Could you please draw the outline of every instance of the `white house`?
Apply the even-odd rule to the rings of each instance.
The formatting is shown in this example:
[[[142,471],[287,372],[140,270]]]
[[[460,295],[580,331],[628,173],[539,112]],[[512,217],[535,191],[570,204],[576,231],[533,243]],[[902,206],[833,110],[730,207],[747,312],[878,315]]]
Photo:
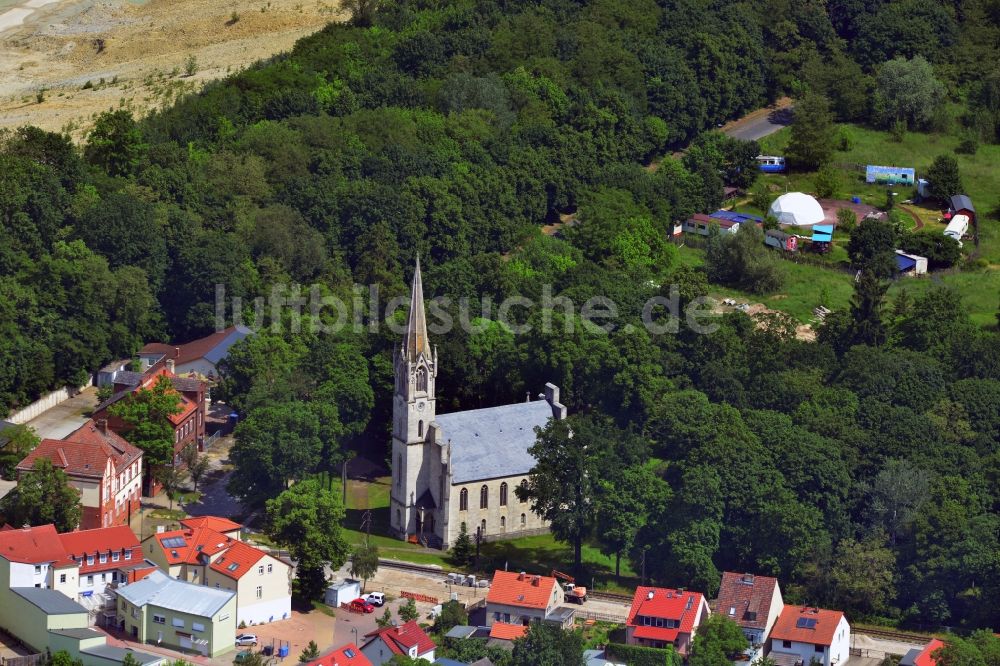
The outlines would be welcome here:
[[[434,662],[436,646],[430,638],[415,621],[411,620],[401,625],[384,627],[365,635],[366,641],[361,647],[362,654],[375,666],[380,666],[390,661],[397,655],[405,655],[413,659],[423,659],[429,662]]]
[[[517,572],[496,570],[486,599],[487,625],[492,627],[494,623],[521,625],[527,625],[532,622],[546,621],[563,626],[567,621],[572,623],[572,612],[567,616],[557,610],[565,595],[556,578]]]
[[[850,626],[842,612],[799,606],[785,606],[771,632],[770,641],[771,650],[769,657],[779,666],[808,666],[814,660],[823,666],[836,666],[844,664],[849,659],[850,635]]]

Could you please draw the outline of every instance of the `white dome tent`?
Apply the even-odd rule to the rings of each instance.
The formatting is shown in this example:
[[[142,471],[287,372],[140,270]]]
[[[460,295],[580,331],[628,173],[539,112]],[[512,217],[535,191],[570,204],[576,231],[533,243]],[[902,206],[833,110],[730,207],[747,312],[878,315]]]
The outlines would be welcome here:
[[[781,225],[809,226],[823,222],[826,218],[822,207],[814,197],[800,192],[791,192],[778,197],[772,204],[769,212]]]

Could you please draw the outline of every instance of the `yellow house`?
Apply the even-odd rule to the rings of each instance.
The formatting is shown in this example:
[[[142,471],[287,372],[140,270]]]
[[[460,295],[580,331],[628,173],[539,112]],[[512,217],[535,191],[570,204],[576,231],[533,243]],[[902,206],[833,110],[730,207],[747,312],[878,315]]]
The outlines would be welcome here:
[[[291,614],[292,569],[289,564],[239,540],[237,531],[223,534],[204,525],[152,535],[143,544],[144,555],[172,577],[188,582],[236,593],[236,623],[250,625],[287,619]]]

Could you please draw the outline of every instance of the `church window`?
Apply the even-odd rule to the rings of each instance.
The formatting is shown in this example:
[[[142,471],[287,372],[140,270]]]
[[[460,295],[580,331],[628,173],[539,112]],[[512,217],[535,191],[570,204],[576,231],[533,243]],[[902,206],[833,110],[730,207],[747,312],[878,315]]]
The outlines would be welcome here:
[[[523,490],[522,489],[522,493],[527,491],[528,484],[526,479],[525,479],[520,482],[520,486]],[[522,503],[526,503],[526,499],[520,499],[521,504]]]
[[[488,488],[485,484],[481,487],[480,496],[480,509],[488,509]]]
[[[418,423],[418,437],[423,437],[424,432],[424,424],[422,420],[421,419]]]
[[[520,516],[520,525],[522,528],[525,527],[526,523],[526,514],[522,513]]]
[[[416,390],[427,392],[427,373],[426,368],[421,366],[416,372]]]
[[[502,482],[500,488],[500,506],[507,506],[508,500],[508,486],[506,482]]]
[[[501,516],[500,522],[500,526],[503,531],[506,527],[506,523],[505,516]]]
[[[460,492],[460,510],[465,512],[468,508],[468,492],[467,488],[462,488]]]

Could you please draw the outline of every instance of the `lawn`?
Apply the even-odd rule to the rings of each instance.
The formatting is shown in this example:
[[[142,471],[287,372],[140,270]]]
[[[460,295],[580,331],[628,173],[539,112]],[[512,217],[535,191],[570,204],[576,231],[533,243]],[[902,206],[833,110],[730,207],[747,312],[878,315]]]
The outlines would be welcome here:
[[[389,488],[390,477],[382,477],[373,481],[349,480],[344,534],[349,543],[358,544],[364,541],[366,534],[361,525],[365,512],[369,511],[372,518],[370,539],[378,548],[381,557],[429,565],[438,565],[451,570],[458,570],[447,558],[447,552],[424,548],[388,536]],[[482,543],[480,555],[480,570],[487,573],[499,568],[521,569],[537,573],[549,574],[552,569],[567,571],[571,568],[573,556],[571,546],[557,541],[549,534]],[[627,584],[623,587],[614,586],[614,558],[602,554],[597,547],[586,543],[583,549],[583,559],[588,572],[594,576],[600,589],[627,590],[634,588],[635,574],[624,559],[621,566],[622,581]],[[337,491],[342,490],[338,479],[332,485]]]
[[[871,164],[913,166],[920,178],[936,156],[944,154],[953,155],[957,160],[966,190],[976,206],[980,217],[980,246],[974,249],[969,241],[964,248],[986,264],[986,268],[965,272],[953,272],[918,280],[901,280],[892,285],[890,294],[906,287],[915,296],[935,284],[949,285],[960,292],[974,322],[983,326],[996,326],[996,314],[1000,299],[1000,223],[995,219],[997,175],[1000,171],[1000,145],[981,145],[975,155],[955,154],[954,149],[959,141],[955,136],[908,132],[901,142],[894,141],[887,132],[846,124],[840,130],[849,138],[850,150],[835,153],[833,160],[837,165]],[[844,169],[836,197],[860,196],[865,203],[882,207],[886,197],[884,187],[863,183],[863,173]],[[767,175],[762,178],[777,191],[813,191],[814,173],[793,173],[786,175]],[[931,207],[906,204],[907,208],[923,221],[925,232],[941,232],[945,227],[940,221],[941,211]],[[760,141],[764,154],[783,154],[790,137],[790,129],[786,128]],[[831,295],[834,310],[842,292],[830,291],[829,276],[819,278]],[[780,304],[773,305],[801,319],[801,307],[792,310]],[[807,294],[819,289],[803,286],[796,289]],[[909,198],[914,192],[900,190],[900,198]],[[769,304],[767,299],[757,299]]]

